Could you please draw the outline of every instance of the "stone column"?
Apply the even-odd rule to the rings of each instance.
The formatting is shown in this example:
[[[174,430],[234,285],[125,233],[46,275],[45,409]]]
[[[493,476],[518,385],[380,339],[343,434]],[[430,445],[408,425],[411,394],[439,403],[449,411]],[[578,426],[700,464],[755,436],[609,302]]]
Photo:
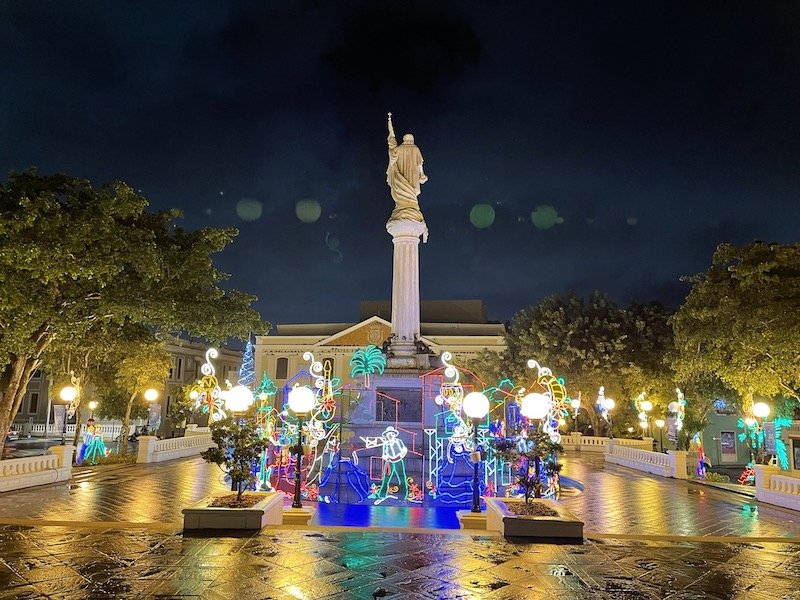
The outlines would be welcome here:
[[[71,469],[73,461],[74,446],[70,445],[59,445],[50,447],[49,452],[58,457],[58,467],[60,468],[67,467]]]
[[[391,368],[400,368],[413,369],[417,367],[415,341],[419,337],[420,329],[419,296],[419,257],[418,250],[420,237],[426,232],[427,228],[423,222],[409,221],[389,221],[386,227],[394,243],[393,258],[392,312],[391,318],[393,339],[390,345],[390,353],[394,355],[388,358],[387,365]]]
[[[157,436],[140,436],[138,439],[138,446],[137,463],[149,463],[154,462],[153,453],[154,455],[155,445],[158,440]]]
[[[667,452],[670,457],[670,463],[672,472],[670,476],[677,479],[688,479],[687,468],[687,458],[688,452],[680,450],[668,450]]]

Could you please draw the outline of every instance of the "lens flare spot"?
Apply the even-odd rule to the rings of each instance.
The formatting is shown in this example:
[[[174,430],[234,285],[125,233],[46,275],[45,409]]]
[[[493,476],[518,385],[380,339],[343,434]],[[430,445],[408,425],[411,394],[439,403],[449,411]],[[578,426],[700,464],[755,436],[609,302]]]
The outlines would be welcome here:
[[[477,204],[472,207],[469,216],[470,222],[476,229],[485,229],[490,227],[493,223],[495,219],[495,210],[490,204]]]
[[[563,218],[559,216],[557,211],[552,205],[539,205],[531,214],[531,222],[537,229],[544,230],[549,229],[556,225],[564,222]]]
[[[321,215],[321,207],[318,201],[314,200],[299,200],[296,204],[295,212],[298,219],[304,223],[312,223],[317,221]]]
[[[237,216],[244,221],[249,222],[256,221],[261,217],[263,210],[261,202],[255,199],[249,198],[243,198],[237,202],[236,209]]]

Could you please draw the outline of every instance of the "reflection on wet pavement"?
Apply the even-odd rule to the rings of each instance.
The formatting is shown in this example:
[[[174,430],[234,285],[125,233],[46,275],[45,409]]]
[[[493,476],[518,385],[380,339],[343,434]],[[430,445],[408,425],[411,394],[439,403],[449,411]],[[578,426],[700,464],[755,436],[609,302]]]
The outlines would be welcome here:
[[[171,534],[123,530],[100,531],[54,527],[34,528],[0,527],[0,598],[77,598],[194,597],[213,599],[265,599],[484,598],[488,599],[635,598],[799,598],[800,585],[800,544],[750,544],[683,542],[588,542],[580,547],[525,544],[488,536],[282,530],[269,530],[247,537],[194,538]]]

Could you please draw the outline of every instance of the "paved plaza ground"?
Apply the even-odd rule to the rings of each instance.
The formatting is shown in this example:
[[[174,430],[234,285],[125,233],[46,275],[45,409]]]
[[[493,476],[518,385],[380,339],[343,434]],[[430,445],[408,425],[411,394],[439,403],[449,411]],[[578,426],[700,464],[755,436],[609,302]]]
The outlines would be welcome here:
[[[664,479],[604,463],[601,457],[578,457],[566,456],[565,473],[585,484],[585,492],[562,502],[586,522],[586,544],[557,546],[525,543],[482,533],[415,529],[406,530],[323,527],[315,524],[303,529],[269,529],[242,537],[184,537],[180,531],[181,508],[215,491],[226,490],[218,469],[197,458],[152,465],[106,467],[77,471],[73,483],[0,494],[0,598],[131,598],[135,597],[266,598],[488,598],[753,598],[800,598],[800,513],[769,507],[744,496],[692,483]]]

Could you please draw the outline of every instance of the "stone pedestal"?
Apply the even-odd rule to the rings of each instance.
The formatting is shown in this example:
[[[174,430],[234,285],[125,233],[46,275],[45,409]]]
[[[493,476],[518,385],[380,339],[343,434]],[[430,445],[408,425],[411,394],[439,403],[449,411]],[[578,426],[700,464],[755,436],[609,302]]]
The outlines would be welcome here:
[[[420,238],[428,229],[423,222],[411,221],[389,221],[386,226],[394,244],[393,261],[392,316],[392,339],[389,350],[391,355],[386,362],[389,369],[417,369],[416,344],[420,332],[419,291],[419,258],[418,249]]]

